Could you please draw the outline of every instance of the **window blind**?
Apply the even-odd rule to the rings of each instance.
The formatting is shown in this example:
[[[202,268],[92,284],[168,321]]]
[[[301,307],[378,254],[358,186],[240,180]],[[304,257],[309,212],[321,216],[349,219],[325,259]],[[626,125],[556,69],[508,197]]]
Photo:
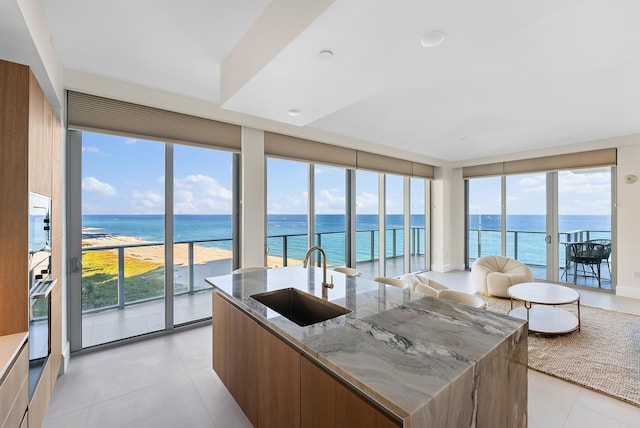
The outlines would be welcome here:
[[[463,172],[464,178],[476,178],[478,177],[554,171],[598,167],[615,166],[617,163],[617,150],[614,148],[605,149],[549,156],[511,161],[464,167]]]
[[[67,103],[68,110],[67,119],[69,129],[92,131],[106,131],[127,136],[156,139],[161,141],[198,144],[236,151],[241,151],[241,130],[240,126],[160,109],[76,92],[68,90]]]
[[[428,178],[434,178],[434,167],[429,165],[358,150],[346,148],[265,131],[265,155],[301,161],[326,164],[354,169],[362,169],[401,175]]]

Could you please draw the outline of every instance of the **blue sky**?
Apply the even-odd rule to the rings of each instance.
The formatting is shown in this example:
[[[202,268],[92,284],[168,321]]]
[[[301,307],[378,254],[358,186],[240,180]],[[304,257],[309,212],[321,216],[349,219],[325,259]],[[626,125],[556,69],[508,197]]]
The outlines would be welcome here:
[[[162,214],[164,210],[164,147],[162,143],[84,132],[83,137],[82,204],[84,214]],[[179,145],[174,145],[174,204],[175,214],[230,214],[232,206],[232,153]],[[606,169],[566,172],[559,173],[559,214],[610,214],[610,171]],[[305,214],[307,210],[307,167],[305,163],[269,158],[267,165],[267,209],[269,214]],[[546,214],[546,182],[545,173],[507,176],[507,209],[509,214]],[[316,193],[315,203],[317,214],[336,214],[344,212],[345,194],[345,173],[343,168],[317,165],[315,169]],[[500,177],[490,177],[470,180],[470,214],[500,214]],[[376,214],[378,209],[378,173],[357,170],[356,187],[356,208],[358,214]],[[403,207],[403,177],[387,175],[387,190],[386,209],[388,214],[401,214]],[[416,213],[424,210],[424,180],[412,179],[411,194],[411,212]]]
[[[590,215],[611,215],[611,176],[609,168],[601,168],[572,171],[561,171],[558,175],[558,214],[563,215],[585,214]],[[506,198],[507,214],[535,214],[542,215],[546,214],[546,174],[542,173],[527,174],[507,176],[506,185],[507,193]],[[469,208],[471,214],[499,214],[501,194],[500,185],[500,177],[489,177],[470,180],[470,197]]]
[[[164,145],[156,142],[84,132],[83,136],[82,205],[84,214],[162,214],[164,205]],[[194,147],[174,145],[174,201],[176,214],[230,214],[232,206],[232,153]],[[267,165],[268,174],[267,204],[268,214],[305,214],[307,210],[307,167],[305,163],[269,158]],[[345,169],[319,165],[315,169],[316,191],[316,213],[321,214],[336,214],[345,212]],[[357,177],[356,201],[358,214],[378,213],[378,174],[358,170]],[[391,214],[402,213],[402,178],[398,176],[388,176],[386,210]],[[414,180],[412,195],[412,211],[424,210],[424,185],[415,184],[422,180]]]

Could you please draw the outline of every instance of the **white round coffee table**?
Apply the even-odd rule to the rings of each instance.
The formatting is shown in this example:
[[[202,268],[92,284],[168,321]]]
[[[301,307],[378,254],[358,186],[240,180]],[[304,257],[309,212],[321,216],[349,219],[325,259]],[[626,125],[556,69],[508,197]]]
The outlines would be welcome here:
[[[511,298],[511,310],[508,315],[521,319],[527,320],[529,324],[529,331],[540,333],[553,334],[569,333],[576,330],[580,331],[580,294],[571,288],[554,284],[539,282],[530,282],[513,285],[506,292]],[[569,304],[577,302],[577,315],[555,306]],[[513,299],[524,302],[524,306],[513,308]]]

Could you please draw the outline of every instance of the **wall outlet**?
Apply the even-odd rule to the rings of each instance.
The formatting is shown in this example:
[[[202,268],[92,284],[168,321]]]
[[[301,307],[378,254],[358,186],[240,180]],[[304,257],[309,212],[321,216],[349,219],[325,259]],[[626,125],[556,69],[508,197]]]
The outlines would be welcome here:
[[[640,279],[640,272],[634,272],[634,278],[639,279]]]

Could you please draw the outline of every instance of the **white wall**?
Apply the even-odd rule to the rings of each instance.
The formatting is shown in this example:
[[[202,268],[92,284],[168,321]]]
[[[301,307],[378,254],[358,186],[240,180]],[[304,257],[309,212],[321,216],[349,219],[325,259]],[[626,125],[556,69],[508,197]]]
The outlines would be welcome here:
[[[631,297],[640,299],[640,134],[628,140],[628,144],[618,147],[617,190],[617,237],[615,250],[617,262],[617,282],[616,295]],[[639,180],[631,184],[624,183],[626,175],[635,175]]]
[[[264,146],[264,131],[242,127],[242,144],[241,209],[242,213],[241,236],[241,255],[240,259],[241,267],[265,265],[265,217],[266,213],[265,202],[265,169]]]
[[[435,171],[435,177],[431,184],[431,269],[440,272],[446,272],[454,270],[463,270],[465,266],[464,257],[464,183],[462,179],[462,168],[439,167]],[[458,228],[459,223],[463,226]]]

